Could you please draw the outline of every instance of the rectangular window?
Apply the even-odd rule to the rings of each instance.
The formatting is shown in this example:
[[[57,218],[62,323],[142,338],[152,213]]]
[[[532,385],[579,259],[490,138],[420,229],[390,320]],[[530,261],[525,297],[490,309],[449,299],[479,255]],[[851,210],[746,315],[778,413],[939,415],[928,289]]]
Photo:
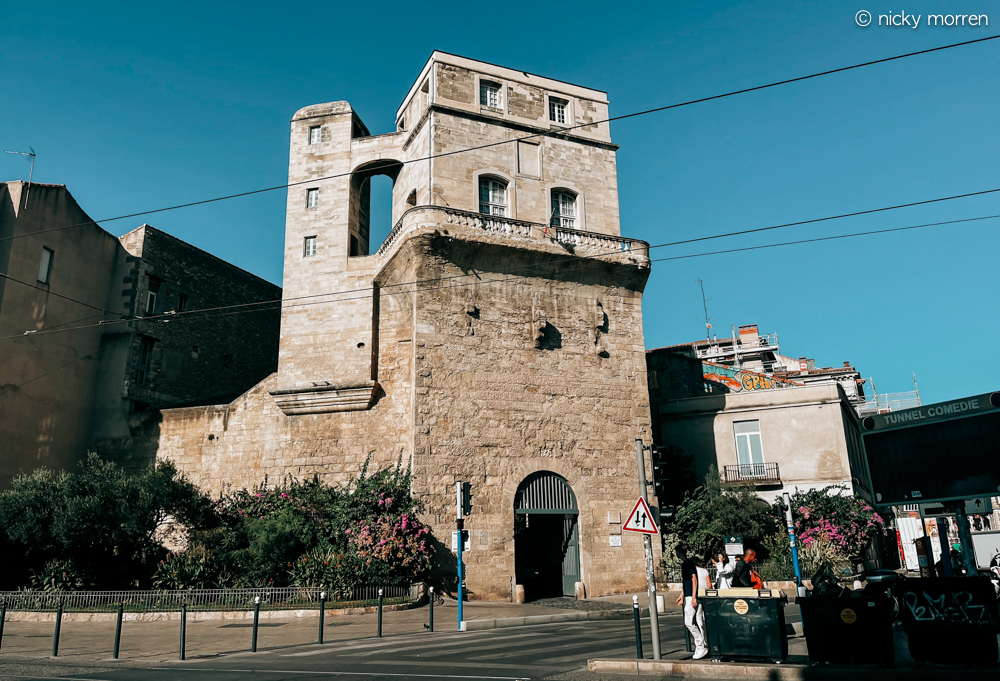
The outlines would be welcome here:
[[[551,196],[551,217],[550,224],[554,227],[561,227],[570,229],[574,229],[576,224],[575,213],[576,197],[572,193],[565,191],[552,191]]]
[[[319,200],[319,189],[307,189],[307,208],[314,208],[318,206]]]
[[[157,296],[159,292],[161,281],[149,276],[148,281],[146,299],[144,309],[144,313],[147,315],[152,315],[155,313]]]
[[[321,126],[313,126],[309,128],[309,145],[317,144],[321,142]]]
[[[741,478],[763,477],[765,473],[760,426],[758,420],[734,422],[734,426],[740,474]]]
[[[315,255],[317,250],[317,236],[310,236],[304,238],[304,257],[307,257]]]
[[[551,97],[549,99],[549,117],[551,121],[560,124],[566,124],[567,119],[566,112],[568,101]]]
[[[138,360],[137,364],[136,381],[137,385],[144,386],[148,384],[149,380],[149,371],[151,363],[151,358],[154,340],[146,337],[140,337],[140,343]]]
[[[43,247],[39,264],[38,275],[38,281],[48,285],[50,277],[52,262],[54,253],[51,249]]]
[[[482,106],[494,109],[500,109],[502,105],[500,93],[501,88],[500,84],[487,81],[480,81],[480,102]]]
[[[507,213],[507,185],[501,181],[490,178],[480,178],[479,192],[480,196],[480,213],[494,216],[505,217]]]
[[[189,310],[189,296],[182,293],[178,293],[178,301],[176,310],[179,312],[183,312]]]

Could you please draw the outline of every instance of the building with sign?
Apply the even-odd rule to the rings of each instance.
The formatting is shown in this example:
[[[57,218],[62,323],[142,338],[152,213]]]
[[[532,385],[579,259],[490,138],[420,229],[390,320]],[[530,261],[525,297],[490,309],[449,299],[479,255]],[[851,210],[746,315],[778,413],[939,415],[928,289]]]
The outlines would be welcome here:
[[[714,358],[725,363],[712,362],[693,356],[705,348],[698,344],[652,350],[646,354],[654,442],[664,447],[664,456],[689,458],[700,481],[714,465],[727,485],[753,486],[761,497],[772,500],[784,492],[839,484],[864,496],[871,496],[859,433],[859,419],[854,402],[837,377],[807,382],[794,381],[792,372],[756,371],[735,364],[735,353]],[[758,353],[768,354],[777,352],[777,341],[759,341],[755,346],[745,337],[737,347],[754,347]],[[811,377],[806,368],[801,378]],[[849,383],[860,387],[851,376]]]
[[[473,511],[464,521],[470,536],[466,580],[472,599],[510,600],[520,584],[530,596],[616,593],[645,588],[643,539],[622,531],[622,516],[633,506],[638,488],[634,440],[650,436],[641,304],[649,269],[647,244],[620,235],[615,144],[611,141],[607,93],[524,72],[434,51],[395,113],[395,131],[374,136],[346,101],[305,106],[292,117],[284,255],[284,297],[277,371],[231,402],[163,412],[158,453],[207,490],[317,474],[327,483],[346,482],[370,459],[374,466],[408,463],[415,474],[413,493],[424,502],[424,519],[444,542],[455,527],[455,481],[472,483]],[[380,244],[370,225],[373,177],[392,181],[391,230]],[[454,572],[440,575],[439,584],[454,585]]]

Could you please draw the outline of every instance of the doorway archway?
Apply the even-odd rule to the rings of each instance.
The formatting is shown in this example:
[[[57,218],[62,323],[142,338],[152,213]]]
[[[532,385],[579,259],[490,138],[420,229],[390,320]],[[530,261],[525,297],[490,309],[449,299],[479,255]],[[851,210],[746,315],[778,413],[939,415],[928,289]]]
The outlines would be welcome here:
[[[515,495],[514,508],[514,524],[515,578],[524,588],[526,600],[536,600],[542,598],[574,595],[576,583],[580,581],[579,533],[579,512],[575,495],[565,478],[549,471],[539,471],[528,476],[519,485]]]

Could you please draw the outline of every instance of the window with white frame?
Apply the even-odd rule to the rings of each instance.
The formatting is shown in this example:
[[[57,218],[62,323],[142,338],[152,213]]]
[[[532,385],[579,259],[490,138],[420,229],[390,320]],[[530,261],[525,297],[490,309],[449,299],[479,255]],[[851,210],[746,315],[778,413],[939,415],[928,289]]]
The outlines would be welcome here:
[[[307,189],[307,208],[314,208],[318,206],[319,202],[319,189]]]
[[[549,99],[549,115],[550,121],[560,124],[566,124],[567,120],[567,110],[568,102],[562,99],[551,97]]]
[[[740,478],[759,477],[765,476],[765,471],[762,447],[761,433],[759,419],[749,421],[738,421],[734,423],[734,435],[735,433]]]
[[[304,257],[307,257],[315,255],[317,251],[317,236],[309,236],[304,238],[304,252],[303,250]]]
[[[160,280],[148,276],[148,281],[144,313],[147,315],[151,315],[155,314],[156,308],[156,302],[161,283]]]
[[[550,222],[551,226],[572,229],[576,228],[576,195],[570,192],[563,190],[553,190],[551,193],[551,215]]]
[[[501,96],[501,84],[484,80],[480,82],[480,105],[488,108],[499,109],[502,107]]]
[[[321,126],[313,126],[309,128],[309,145],[317,144],[321,142]]]
[[[38,275],[37,280],[42,283],[48,284],[49,282],[54,251],[48,248],[43,247],[39,264]]]
[[[479,181],[479,197],[480,213],[483,214],[503,217],[507,216],[507,184],[501,180],[487,177],[481,177]]]

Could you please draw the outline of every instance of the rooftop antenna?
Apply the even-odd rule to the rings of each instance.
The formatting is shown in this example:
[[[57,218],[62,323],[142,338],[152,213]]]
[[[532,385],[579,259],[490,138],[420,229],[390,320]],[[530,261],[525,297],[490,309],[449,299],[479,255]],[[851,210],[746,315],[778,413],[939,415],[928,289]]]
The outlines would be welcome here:
[[[30,190],[33,173],[33,168],[36,156],[33,148],[29,146],[30,153],[24,152],[5,150],[5,153],[15,154],[30,157],[31,161],[31,167],[29,173],[28,188],[25,197],[25,207],[27,207],[28,198],[30,194]]]
[[[913,375],[913,381],[917,398],[918,406],[921,406],[922,404],[920,397],[919,390],[914,370]]]
[[[707,299],[705,296],[703,282],[700,278],[695,281],[700,285],[704,311],[706,328],[706,337],[709,342],[711,341],[711,334],[712,324],[711,326],[707,310]]]

